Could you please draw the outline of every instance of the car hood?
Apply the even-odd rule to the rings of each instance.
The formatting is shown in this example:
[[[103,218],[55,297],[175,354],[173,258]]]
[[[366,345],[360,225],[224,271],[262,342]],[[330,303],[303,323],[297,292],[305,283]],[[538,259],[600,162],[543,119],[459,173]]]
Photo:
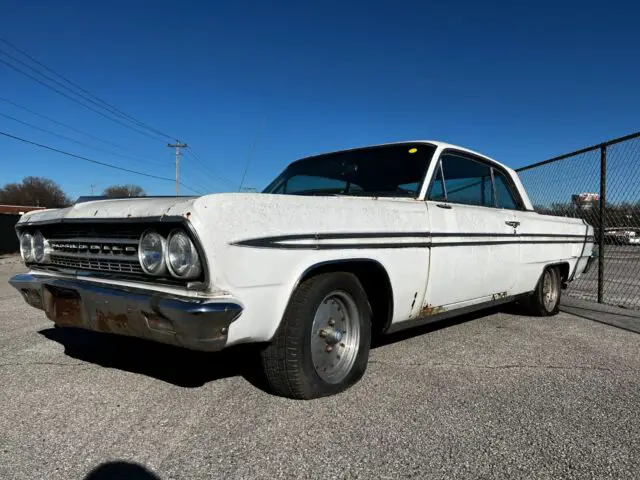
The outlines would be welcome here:
[[[143,218],[188,216],[197,212],[203,215],[233,214],[236,219],[249,217],[253,219],[264,218],[264,213],[289,215],[295,212],[331,208],[363,211],[386,204],[392,205],[415,204],[415,200],[403,198],[381,198],[337,196],[302,196],[250,193],[218,193],[197,197],[146,197],[115,199],[104,199],[82,202],[66,208],[41,210],[28,212],[21,217],[19,223],[25,225],[36,223],[72,220],[130,219]]]
[[[24,225],[35,223],[61,221],[75,219],[95,220],[125,218],[133,219],[137,218],[171,216],[181,216],[186,214],[198,197],[140,197],[134,198],[99,200],[82,202],[66,208],[44,210],[29,212],[21,217],[19,224]]]

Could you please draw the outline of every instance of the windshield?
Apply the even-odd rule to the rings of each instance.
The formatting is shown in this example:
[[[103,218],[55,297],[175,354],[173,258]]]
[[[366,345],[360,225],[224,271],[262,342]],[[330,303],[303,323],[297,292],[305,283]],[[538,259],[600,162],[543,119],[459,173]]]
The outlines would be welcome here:
[[[426,143],[405,143],[365,148],[326,154],[301,159],[288,166],[262,193],[301,195],[336,195],[417,197],[429,164],[436,147]]]

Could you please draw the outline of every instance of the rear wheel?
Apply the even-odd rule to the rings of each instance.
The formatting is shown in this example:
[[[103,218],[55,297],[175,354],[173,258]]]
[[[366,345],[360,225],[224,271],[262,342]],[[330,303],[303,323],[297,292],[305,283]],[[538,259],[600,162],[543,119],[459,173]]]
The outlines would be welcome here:
[[[291,398],[310,399],[338,393],[347,389],[359,381],[364,374],[367,366],[371,339],[371,310],[364,289],[355,275],[344,272],[334,272],[314,276],[301,283],[292,296],[279,329],[271,344],[262,351],[261,358],[266,377],[274,393]]]
[[[537,285],[535,290],[529,299],[529,313],[536,316],[552,316],[557,314],[559,310],[562,288],[562,282],[560,273],[557,267],[548,267],[543,273]]]

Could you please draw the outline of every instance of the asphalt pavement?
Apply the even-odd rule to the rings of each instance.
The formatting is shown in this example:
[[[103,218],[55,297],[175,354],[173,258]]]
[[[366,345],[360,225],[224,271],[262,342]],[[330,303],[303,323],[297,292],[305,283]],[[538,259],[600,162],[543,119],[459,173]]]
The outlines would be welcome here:
[[[604,290],[603,300],[607,304],[640,311],[640,268],[640,245],[605,245],[604,256]],[[568,294],[575,298],[593,302],[597,301],[598,283],[598,265],[596,262],[588,273],[575,281],[569,287]]]
[[[306,402],[275,397],[265,392],[250,349],[238,349],[216,354],[201,354],[141,341],[66,329],[54,329],[42,312],[27,306],[5,281],[22,268],[19,264],[0,265],[0,479],[72,479],[95,478],[177,479],[321,478],[325,479],[458,478],[637,478],[640,471],[640,336],[636,333],[563,313],[547,320],[492,311],[400,334],[373,350],[370,364],[363,381],[342,395]]]

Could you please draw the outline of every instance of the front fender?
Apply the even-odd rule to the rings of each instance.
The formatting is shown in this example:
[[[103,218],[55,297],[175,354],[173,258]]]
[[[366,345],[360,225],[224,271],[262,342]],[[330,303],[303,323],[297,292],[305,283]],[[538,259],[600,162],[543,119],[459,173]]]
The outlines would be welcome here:
[[[236,252],[233,273],[229,272],[227,277],[230,281],[229,291],[232,296],[240,300],[244,307],[243,315],[230,327],[229,343],[266,342],[272,339],[279,327],[292,294],[305,277],[318,268],[338,266],[342,263],[365,262],[372,262],[383,268],[389,279],[393,313],[391,321],[404,320],[416,314],[420,307],[420,302],[415,298],[422,298],[428,273],[428,249],[369,250],[360,252],[359,256],[354,256],[353,252],[336,250],[330,253],[312,250],[296,251],[286,254],[273,252],[276,258],[269,262],[270,254],[261,249],[251,250],[240,254]],[[426,267],[419,268],[420,263]]]

